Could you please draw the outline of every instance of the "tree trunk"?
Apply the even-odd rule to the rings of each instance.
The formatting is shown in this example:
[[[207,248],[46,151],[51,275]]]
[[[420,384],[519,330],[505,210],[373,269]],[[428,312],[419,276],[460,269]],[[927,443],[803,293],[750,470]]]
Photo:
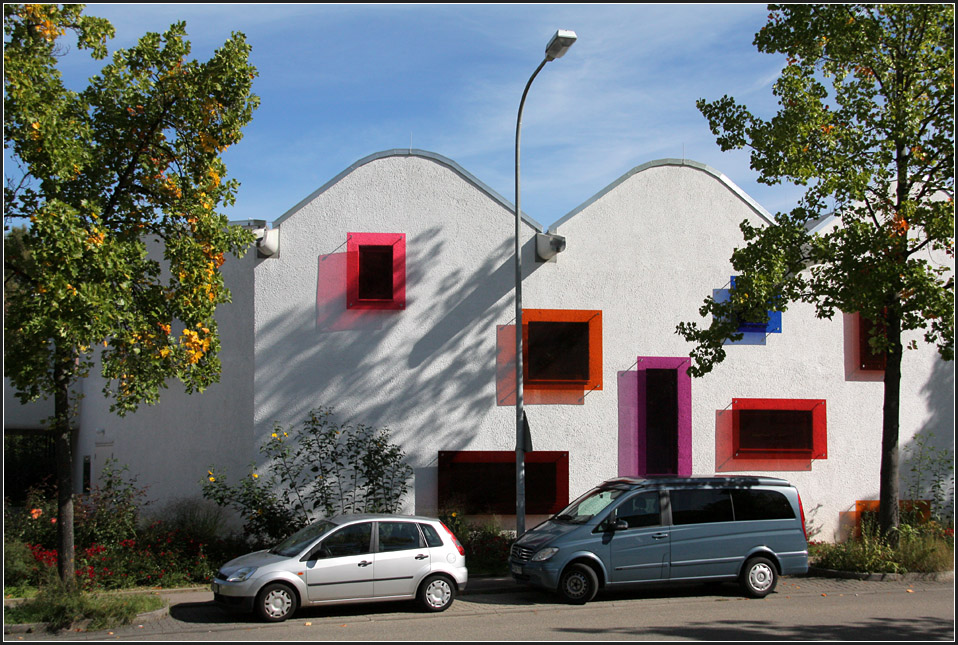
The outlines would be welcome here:
[[[884,378],[884,394],[879,502],[879,527],[882,534],[895,546],[898,542],[899,507],[899,424],[902,347],[901,336],[901,320],[896,307],[889,307],[889,312],[885,317],[888,346]]]
[[[73,360],[65,359],[58,353],[54,376],[56,383],[54,399],[55,418],[54,423],[57,483],[58,512],[57,519],[58,573],[65,587],[72,589],[76,587],[75,576],[74,520],[73,494],[73,447],[74,441],[70,408],[70,387],[73,371]]]

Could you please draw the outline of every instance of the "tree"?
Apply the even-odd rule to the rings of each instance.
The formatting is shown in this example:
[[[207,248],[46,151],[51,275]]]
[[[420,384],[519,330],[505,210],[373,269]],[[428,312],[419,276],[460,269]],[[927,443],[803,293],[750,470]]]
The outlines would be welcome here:
[[[738,277],[727,303],[707,299],[699,313],[713,318],[708,328],[682,322],[676,331],[694,344],[692,375],[702,376],[725,358],[723,342],[738,339],[737,320],[766,321],[768,310],[784,311],[791,302],[813,303],[818,318],[831,318],[835,312],[858,312],[875,323],[869,345],[886,358],[880,480],[880,526],[893,541],[898,523],[898,451],[901,368],[904,334],[918,330],[946,361],[954,359],[954,7],[950,5],[770,5],[769,20],[753,40],[761,52],[785,55],[787,63],[773,89],[780,105],[777,114],[766,122],[727,96],[713,102],[697,102],[723,150],[750,147],[752,167],[768,185],[788,180],[807,189],[794,210],[776,215],[774,223],[763,228],[740,224],[747,245],[734,251],[731,260]],[[926,249],[950,256],[952,267],[928,262]],[[828,215],[833,215],[832,226],[817,234],[810,229]]]
[[[57,448],[59,572],[65,583],[73,584],[72,463],[74,387],[100,360],[112,411],[122,415],[157,401],[169,378],[179,378],[191,394],[219,379],[219,340],[213,311],[231,298],[219,271],[226,253],[240,256],[253,240],[249,232],[230,225],[216,207],[234,202],[238,182],[227,179],[221,153],[239,140],[259,100],[251,92],[255,71],[248,61],[250,48],[241,34],[234,34],[205,64],[191,59],[184,23],[173,24],[165,34],[147,33],[133,48],[118,51],[82,92],[66,88],[57,66],[69,39],[101,61],[114,28],[106,20],[82,15],[83,5],[4,5],[4,144],[24,175],[12,178],[5,169],[5,216],[30,222],[24,234],[15,237],[24,251],[5,254],[5,371],[22,402],[53,396],[55,413],[51,423]]]

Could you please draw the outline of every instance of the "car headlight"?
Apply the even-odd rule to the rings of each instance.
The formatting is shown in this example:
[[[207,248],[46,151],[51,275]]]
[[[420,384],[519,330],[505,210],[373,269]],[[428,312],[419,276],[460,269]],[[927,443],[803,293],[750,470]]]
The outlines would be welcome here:
[[[227,578],[227,582],[241,582],[246,580],[250,578],[257,568],[255,567],[244,567],[239,569]]]
[[[559,550],[557,547],[547,547],[536,552],[531,559],[531,561],[545,561],[549,559],[555,555]]]

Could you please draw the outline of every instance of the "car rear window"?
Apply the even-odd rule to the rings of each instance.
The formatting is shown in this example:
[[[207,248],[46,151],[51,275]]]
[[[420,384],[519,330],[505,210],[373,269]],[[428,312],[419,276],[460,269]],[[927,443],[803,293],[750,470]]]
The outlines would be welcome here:
[[[443,545],[442,539],[433,526],[426,524],[419,524],[421,530],[428,546],[431,547],[439,547]]]

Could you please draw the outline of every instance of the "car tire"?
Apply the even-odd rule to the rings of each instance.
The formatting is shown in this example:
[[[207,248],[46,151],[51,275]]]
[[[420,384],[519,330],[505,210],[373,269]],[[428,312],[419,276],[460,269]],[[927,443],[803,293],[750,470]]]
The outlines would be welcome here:
[[[775,565],[768,559],[764,557],[754,557],[747,561],[742,573],[741,583],[746,595],[753,598],[764,598],[773,591],[777,583],[778,574]]]
[[[439,575],[434,575],[427,578],[421,583],[417,595],[417,599],[420,607],[426,611],[433,612],[440,612],[444,611],[453,603],[456,591],[455,586],[451,580],[445,576]]]
[[[298,600],[295,591],[287,585],[279,583],[273,583],[265,586],[256,597],[255,607],[257,615],[266,622],[282,622],[294,614],[298,606]]]
[[[566,601],[572,604],[584,604],[593,599],[598,591],[598,579],[593,569],[586,564],[576,563],[566,568],[560,577],[558,591],[560,596]]]

